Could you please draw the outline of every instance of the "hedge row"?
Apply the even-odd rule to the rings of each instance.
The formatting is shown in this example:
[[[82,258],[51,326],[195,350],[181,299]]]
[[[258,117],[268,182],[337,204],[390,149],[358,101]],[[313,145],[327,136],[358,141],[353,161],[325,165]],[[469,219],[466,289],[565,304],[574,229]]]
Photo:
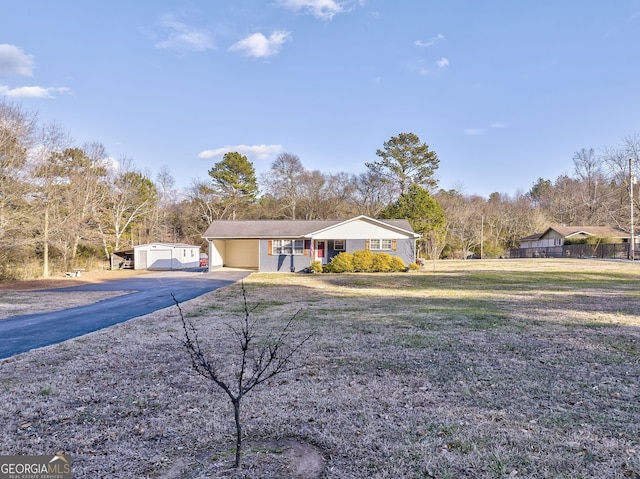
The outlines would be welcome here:
[[[406,271],[407,267],[403,261],[399,258],[386,253],[374,253],[369,250],[362,250],[352,253],[342,252],[332,258],[324,268],[318,260],[311,265],[311,270],[317,272],[337,273],[356,272],[391,272]]]

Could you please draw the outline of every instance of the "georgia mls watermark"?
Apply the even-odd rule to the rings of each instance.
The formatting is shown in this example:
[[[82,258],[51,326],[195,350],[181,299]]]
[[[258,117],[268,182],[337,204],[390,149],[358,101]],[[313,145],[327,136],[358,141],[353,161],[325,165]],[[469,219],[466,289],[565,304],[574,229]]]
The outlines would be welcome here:
[[[52,456],[0,456],[0,479],[71,479],[71,459],[69,456],[57,455]]]

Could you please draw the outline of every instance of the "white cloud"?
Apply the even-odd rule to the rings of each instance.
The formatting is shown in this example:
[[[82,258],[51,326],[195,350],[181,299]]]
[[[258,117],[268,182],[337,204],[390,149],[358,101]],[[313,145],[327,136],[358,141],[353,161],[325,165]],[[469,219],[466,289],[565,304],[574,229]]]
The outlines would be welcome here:
[[[279,0],[278,4],[284,7],[297,11],[303,10],[310,13],[317,18],[325,20],[330,20],[337,14],[347,12],[352,9],[353,1],[327,0]]]
[[[464,133],[470,136],[480,136],[486,134],[488,131],[488,129],[503,129],[508,127],[505,123],[497,122],[495,123],[491,123],[488,128],[468,128],[464,130]]]
[[[470,136],[478,136],[482,135],[486,133],[486,129],[480,128],[468,128],[464,130],[464,133]]]
[[[11,75],[32,76],[34,64],[33,56],[25,54],[21,49],[13,45],[5,44],[0,44],[0,75]]]
[[[9,87],[0,85],[0,95],[16,98],[44,98],[49,99],[54,98],[58,95],[67,94],[72,94],[71,90],[67,88],[48,88],[37,86],[27,86],[10,89]]]
[[[214,43],[209,34],[204,31],[174,20],[170,17],[166,17],[162,20],[161,25],[170,29],[170,33],[166,39],[155,44],[157,48],[181,51],[207,51],[215,48]]]
[[[444,36],[441,34],[439,34],[427,41],[423,41],[419,40],[415,41],[415,45],[421,48],[427,48],[432,46],[437,42],[444,39]]]
[[[427,65],[423,60],[419,60],[408,66],[410,67],[408,68],[422,76],[430,76],[437,75],[437,71],[432,64]],[[438,69],[443,69],[449,66],[449,60],[444,57],[434,62]]]
[[[221,148],[202,151],[198,156],[202,159],[209,159],[221,157],[230,152],[237,152],[248,157],[248,159],[263,160],[271,158],[272,156],[282,152],[283,148],[282,145],[263,145],[227,145]]]
[[[255,33],[232,45],[229,50],[234,51],[238,51],[247,56],[262,58],[272,56],[278,54],[283,44],[291,38],[290,33],[285,31],[276,31],[267,38],[261,33]]]

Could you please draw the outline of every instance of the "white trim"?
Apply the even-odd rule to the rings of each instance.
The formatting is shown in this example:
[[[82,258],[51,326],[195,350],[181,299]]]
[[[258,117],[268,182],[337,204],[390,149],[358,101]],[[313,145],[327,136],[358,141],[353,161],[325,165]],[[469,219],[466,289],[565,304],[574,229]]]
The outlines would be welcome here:
[[[319,230],[318,230],[302,236],[306,238],[311,238],[317,235],[331,230],[346,225],[355,221],[363,220],[374,224],[387,229],[396,231],[407,235],[416,239],[421,237],[420,235],[411,231],[400,228],[380,220],[377,220],[364,215],[361,215],[356,217]]]

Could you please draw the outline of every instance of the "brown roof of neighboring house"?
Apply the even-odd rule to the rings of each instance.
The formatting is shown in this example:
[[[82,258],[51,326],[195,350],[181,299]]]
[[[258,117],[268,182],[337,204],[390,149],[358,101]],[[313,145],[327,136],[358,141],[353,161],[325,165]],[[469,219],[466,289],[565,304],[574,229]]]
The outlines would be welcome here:
[[[551,226],[547,231],[551,230],[551,229],[557,232],[565,238],[577,235],[586,235],[599,237],[622,238],[628,238],[630,234],[617,227],[609,226]]]
[[[535,233],[537,234],[530,235],[526,237],[521,238],[520,241],[532,241],[540,239],[544,233]]]
[[[593,236],[603,238],[629,238],[629,233],[615,226],[572,226],[556,225],[548,228],[541,233],[537,233],[521,238],[520,241],[534,241],[539,240],[547,236],[550,231],[554,231],[564,238],[569,238],[573,236]]]
[[[394,219],[376,220],[362,216],[348,220],[218,220],[213,222],[202,236],[206,238],[288,238],[303,237],[327,228],[358,219],[362,219],[385,224],[393,228],[411,233],[415,233],[406,219]]]

